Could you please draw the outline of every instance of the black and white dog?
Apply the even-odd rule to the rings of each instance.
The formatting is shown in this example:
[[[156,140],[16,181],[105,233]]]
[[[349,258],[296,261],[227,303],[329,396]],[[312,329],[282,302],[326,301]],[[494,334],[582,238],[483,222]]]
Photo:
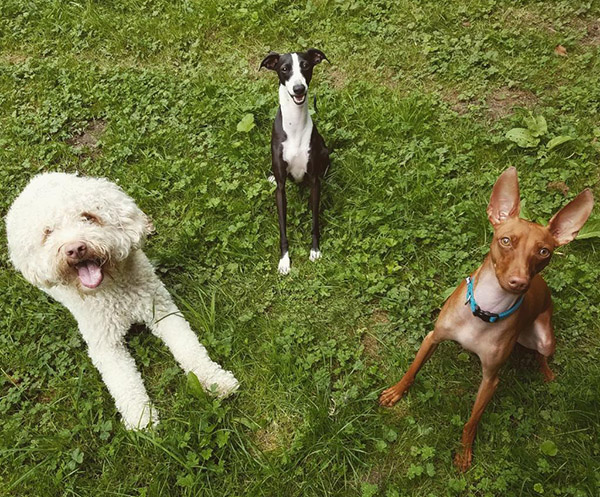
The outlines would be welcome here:
[[[279,274],[287,274],[290,269],[290,261],[286,231],[286,212],[287,206],[285,184],[288,174],[296,183],[306,179],[311,188],[310,199],[313,220],[312,225],[312,247],[310,251],[310,260],[315,261],[321,257],[319,246],[319,210],[321,181],[329,165],[329,153],[308,112],[307,92],[314,66],[327,59],[324,53],[316,49],[310,49],[305,52],[297,52],[282,54],[272,52],[264,58],[260,66],[277,72],[279,79],[279,97],[280,105],[273,127],[271,144],[273,177],[268,179],[276,183],[276,199],[279,222],[281,256],[278,267]]]

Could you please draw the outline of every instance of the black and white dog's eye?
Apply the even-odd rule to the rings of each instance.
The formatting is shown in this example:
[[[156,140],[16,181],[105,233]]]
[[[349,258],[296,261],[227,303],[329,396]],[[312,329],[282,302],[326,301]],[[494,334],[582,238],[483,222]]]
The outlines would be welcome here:
[[[306,61],[302,61],[301,66],[303,69],[307,69],[309,66],[309,65]]]
[[[283,71],[281,72],[286,72],[288,71],[288,67],[287,66],[283,66],[281,70]]]

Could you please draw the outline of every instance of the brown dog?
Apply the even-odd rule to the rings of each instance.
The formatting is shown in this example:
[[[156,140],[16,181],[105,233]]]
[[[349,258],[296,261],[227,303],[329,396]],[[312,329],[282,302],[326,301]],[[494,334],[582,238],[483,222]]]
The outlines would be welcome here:
[[[482,366],[483,376],[471,415],[463,430],[461,450],[456,454],[455,465],[463,471],[469,468],[472,458],[472,445],[479,420],[498,384],[498,371],[509,356],[516,342],[535,351],[546,382],[555,378],[546,360],[554,353],[555,341],[551,319],[552,305],[549,289],[539,273],[549,262],[554,249],[573,240],[590,215],[593,205],[593,193],[587,188],[554,216],[546,227],[519,218],[520,203],[519,188],[516,169],[511,167],[500,176],[493,189],[487,212],[494,231],[490,252],[481,266],[453,292],[443,307],[433,330],[425,338],[411,366],[399,382],[381,394],[379,404],[390,407],[394,405],[410,387],[423,364],[429,359],[441,341],[452,339],[479,356]]]

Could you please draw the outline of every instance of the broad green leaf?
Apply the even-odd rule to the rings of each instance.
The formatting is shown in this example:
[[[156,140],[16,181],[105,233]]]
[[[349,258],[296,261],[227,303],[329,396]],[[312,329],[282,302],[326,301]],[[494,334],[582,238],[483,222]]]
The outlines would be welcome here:
[[[253,114],[246,114],[237,125],[237,131],[242,132],[246,132],[246,133],[253,129],[255,127]]]
[[[373,497],[378,491],[379,490],[378,485],[369,483],[367,482],[362,482],[361,485],[361,496],[364,497]]]
[[[542,484],[540,483],[535,483],[533,487],[534,491],[540,494],[542,494],[544,493],[544,489]]]
[[[190,371],[187,376],[187,383],[188,391],[195,397],[200,399],[204,399],[206,395],[202,386],[197,377],[194,373]]]
[[[538,137],[543,135],[547,133],[547,123],[544,117],[540,115],[540,116],[535,117],[530,113],[529,117],[525,118],[524,121],[527,127],[533,136]]]
[[[78,447],[71,452],[71,456],[72,460],[79,464],[83,462],[84,455]]]
[[[229,440],[230,432],[226,431],[219,431],[216,436],[216,441],[219,448],[221,448],[225,446]]]
[[[574,138],[570,136],[566,135],[560,135],[550,140],[546,145],[547,149],[550,150],[566,142],[573,140]]]
[[[448,482],[448,487],[452,490],[458,493],[463,491],[466,489],[467,485],[466,481],[461,479],[457,479],[451,478]]]
[[[394,429],[390,428],[386,428],[384,432],[384,437],[386,441],[392,442],[396,441],[398,436],[397,432]]]
[[[506,138],[516,143],[520,147],[525,148],[529,148],[537,146],[540,140],[533,135],[530,130],[523,128],[513,128],[506,133]]]
[[[546,440],[541,444],[540,448],[542,453],[549,456],[554,457],[558,452],[558,450],[554,442],[550,441],[551,440]]]
[[[600,219],[594,219],[596,220],[591,220],[586,223],[580,231],[577,236],[577,240],[578,239],[600,238]]]
[[[375,443],[375,448],[379,451],[384,451],[388,446],[388,445],[385,441],[381,440],[377,440]]]

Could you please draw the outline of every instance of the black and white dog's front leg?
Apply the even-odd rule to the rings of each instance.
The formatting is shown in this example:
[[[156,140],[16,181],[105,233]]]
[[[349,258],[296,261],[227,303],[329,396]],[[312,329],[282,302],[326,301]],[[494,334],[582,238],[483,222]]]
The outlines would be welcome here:
[[[321,257],[319,245],[320,236],[319,223],[320,197],[320,193],[321,185],[319,176],[313,176],[311,180],[310,204],[312,213],[312,244],[309,258],[311,261],[315,261]]]
[[[279,261],[278,268],[279,273],[284,275],[289,273],[291,264],[288,249],[288,242],[286,230],[287,203],[285,187],[286,178],[284,174],[283,177],[276,178],[276,202],[277,206],[280,235],[280,249],[281,257]]]

